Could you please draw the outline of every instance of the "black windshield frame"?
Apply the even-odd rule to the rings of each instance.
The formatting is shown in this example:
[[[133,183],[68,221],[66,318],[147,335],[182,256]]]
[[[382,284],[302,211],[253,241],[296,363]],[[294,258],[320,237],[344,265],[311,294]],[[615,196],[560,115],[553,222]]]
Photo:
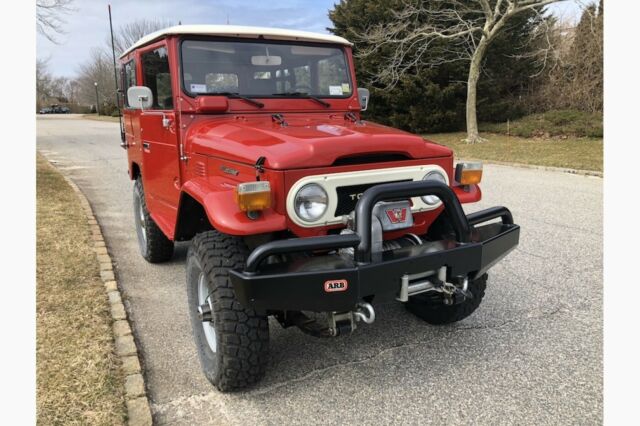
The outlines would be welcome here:
[[[180,38],[178,43],[179,73],[180,88],[185,95],[191,98],[195,98],[201,96],[225,96],[217,93],[192,93],[186,86],[184,76],[185,71],[183,61],[183,43],[189,41],[209,41],[222,42],[245,43],[259,43],[304,46],[320,47],[337,49],[341,51],[344,58],[344,62],[347,69],[347,76],[350,89],[349,93],[341,96],[337,95],[311,94],[312,96],[323,99],[349,99],[354,95],[355,90],[352,73],[352,65],[346,51],[345,46],[333,43],[323,43],[292,40],[276,40],[261,38],[243,38],[227,37],[205,36],[190,36]],[[305,99],[305,97],[298,96],[274,95],[260,95],[240,93],[244,96],[259,99]]]

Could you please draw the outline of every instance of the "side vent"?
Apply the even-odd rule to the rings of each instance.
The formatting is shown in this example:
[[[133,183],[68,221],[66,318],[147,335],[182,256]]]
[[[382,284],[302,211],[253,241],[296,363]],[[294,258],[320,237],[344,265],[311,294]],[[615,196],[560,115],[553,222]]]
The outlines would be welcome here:
[[[206,166],[204,162],[200,161],[196,161],[194,164],[193,169],[194,174],[201,177],[206,177]]]

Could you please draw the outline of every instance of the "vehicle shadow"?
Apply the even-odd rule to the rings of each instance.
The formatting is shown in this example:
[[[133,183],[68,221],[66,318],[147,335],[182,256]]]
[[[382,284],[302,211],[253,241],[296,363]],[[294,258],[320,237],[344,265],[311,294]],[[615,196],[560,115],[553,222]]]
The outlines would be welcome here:
[[[403,352],[418,352],[422,358],[430,359],[434,366],[450,363],[450,353],[454,340],[465,339],[460,331],[477,332],[478,330],[502,326],[504,321],[476,313],[467,319],[455,324],[443,326],[434,326],[426,323],[407,311],[401,303],[374,304],[376,311],[376,322],[370,325],[359,323],[357,328],[351,335],[334,338],[318,338],[304,334],[295,327],[284,329],[273,319],[270,320],[270,359],[264,379],[254,387],[236,395],[252,398],[289,384],[327,374],[334,369],[357,369],[361,365],[380,362],[394,369],[411,368]],[[473,357],[480,353],[486,356],[486,350],[481,339],[472,339],[463,345],[465,353],[460,355],[460,348],[455,350],[458,356],[464,356],[469,362],[473,362]]]
[[[482,306],[470,317],[458,323],[442,326],[434,326],[426,323],[406,310],[401,302],[391,302],[379,304],[373,303],[376,312],[376,321],[369,325],[360,322],[352,334],[333,338],[318,338],[305,334],[296,327],[282,328],[274,318],[270,318],[269,362],[265,376],[259,383],[246,390],[231,394],[229,398],[237,398],[251,400],[278,388],[342,368],[356,368],[361,364],[374,363],[378,361],[392,363],[393,368],[409,368],[402,353],[407,351],[418,352],[420,356],[431,360],[434,366],[450,363],[450,352],[452,348],[452,339],[464,341],[468,334],[479,330],[503,326],[505,321],[491,316],[491,308]],[[464,356],[471,362],[478,353],[486,353],[482,339],[471,339],[462,345],[465,349],[463,354],[456,348],[457,356]],[[168,264],[184,265],[189,243],[177,243],[175,249],[174,256]]]

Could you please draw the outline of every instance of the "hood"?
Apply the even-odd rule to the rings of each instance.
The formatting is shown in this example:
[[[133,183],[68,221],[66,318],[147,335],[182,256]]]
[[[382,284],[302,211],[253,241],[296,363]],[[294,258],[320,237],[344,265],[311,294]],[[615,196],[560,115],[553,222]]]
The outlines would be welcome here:
[[[292,115],[285,115],[286,126],[274,122],[269,115],[256,117],[241,116],[210,120],[203,120],[192,124],[186,135],[187,141],[192,144],[192,150],[198,153],[253,165],[260,156],[266,157],[265,167],[282,170],[331,166],[359,156],[369,156],[374,159],[379,159],[385,156],[397,159],[414,159],[452,156],[452,152],[449,148],[427,141],[418,136],[382,125],[364,121],[356,123],[344,119],[341,113],[319,117],[296,117]]]

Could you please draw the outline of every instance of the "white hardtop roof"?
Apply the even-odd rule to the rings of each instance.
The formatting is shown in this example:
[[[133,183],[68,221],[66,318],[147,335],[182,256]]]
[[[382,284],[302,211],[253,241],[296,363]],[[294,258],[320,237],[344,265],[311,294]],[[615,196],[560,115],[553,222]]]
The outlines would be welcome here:
[[[266,39],[275,40],[288,40],[314,42],[336,43],[346,45],[353,45],[349,41],[339,36],[295,30],[274,28],[243,26],[225,25],[177,25],[160,30],[145,36],[139,40],[126,50],[120,57],[125,56],[132,51],[138,48],[161,38],[167,35],[205,35],[235,37],[248,38],[258,38],[261,36]]]

